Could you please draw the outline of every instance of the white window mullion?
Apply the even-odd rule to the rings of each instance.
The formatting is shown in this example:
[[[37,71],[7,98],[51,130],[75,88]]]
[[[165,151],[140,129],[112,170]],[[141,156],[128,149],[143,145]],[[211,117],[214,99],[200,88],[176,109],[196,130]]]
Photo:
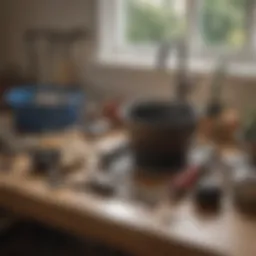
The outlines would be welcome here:
[[[106,1],[104,0],[99,0],[98,3],[98,46],[100,50],[99,55],[100,58],[105,55],[110,53],[113,49],[113,39],[116,38],[115,32],[115,28],[113,26],[117,20],[116,19],[116,4],[119,0]]]
[[[201,0],[187,0],[186,3],[187,16],[186,14],[187,20],[188,32],[188,36],[187,40],[188,40],[190,44],[190,48],[192,56],[198,55],[198,53],[201,48],[202,47],[200,47],[202,43],[199,29],[198,22],[199,24],[198,20],[200,4]]]

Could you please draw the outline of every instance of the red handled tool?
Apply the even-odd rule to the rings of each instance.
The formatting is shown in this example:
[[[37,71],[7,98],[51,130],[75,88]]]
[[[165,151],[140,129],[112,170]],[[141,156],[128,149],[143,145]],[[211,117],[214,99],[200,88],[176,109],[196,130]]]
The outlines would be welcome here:
[[[187,194],[196,184],[201,176],[203,172],[203,166],[191,166],[193,167],[189,167],[185,172],[183,172],[174,178],[174,179],[171,183],[171,193],[174,198],[179,198]]]

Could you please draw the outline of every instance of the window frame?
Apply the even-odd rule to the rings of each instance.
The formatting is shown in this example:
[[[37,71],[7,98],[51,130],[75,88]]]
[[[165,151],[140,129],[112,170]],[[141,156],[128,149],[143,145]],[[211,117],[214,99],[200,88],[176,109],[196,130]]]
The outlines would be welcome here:
[[[158,48],[152,45],[129,45],[124,40],[125,18],[125,14],[123,6],[126,0],[98,0],[98,33],[98,49],[99,47],[98,58],[102,62],[110,60],[120,62],[127,61],[131,64],[137,64],[142,65],[147,62],[151,65],[154,65]],[[185,0],[187,5],[186,21],[187,23],[187,40],[192,41],[189,45],[191,59],[196,60],[213,62],[224,55],[230,60],[240,63],[241,62],[252,63],[256,61],[256,1],[248,0],[248,2],[254,6],[248,4],[247,27],[247,35],[248,39],[244,47],[240,50],[235,52],[227,48],[211,47],[206,47],[201,39],[198,23],[198,14],[201,2],[205,0]],[[168,62],[172,63],[173,59]]]

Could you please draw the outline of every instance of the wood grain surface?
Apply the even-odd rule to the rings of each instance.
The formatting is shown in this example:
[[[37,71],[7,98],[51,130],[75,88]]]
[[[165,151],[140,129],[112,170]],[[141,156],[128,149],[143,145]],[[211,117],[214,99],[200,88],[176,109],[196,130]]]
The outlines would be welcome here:
[[[82,190],[75,190],[68,186],[64,186],[57,189],[50,188],[45,179],[26,173],[26,159],[22,156],[15,160],[14,170],[10,172],[0,171],[0,206],[53,227],[57,227],[83,237],[89,237],[136,255],[148,256],[152,255],[165,255],[198,256],[202,255],[209,256],[213,255],[236,256],[256,256],[256,222],[245,218],[234,210],[231,201],[227,196],[223,209],[218,215],[204,216],[196,212],[190,199],[188,199],[176,206],[168,204],[157,210],[152,211],[130,201],[118,197],[114,198],[104,199],[92,194],[86,193]],[[109,143],[106,139],[105,146]],[[85,175],[87,170],[82,170]]]

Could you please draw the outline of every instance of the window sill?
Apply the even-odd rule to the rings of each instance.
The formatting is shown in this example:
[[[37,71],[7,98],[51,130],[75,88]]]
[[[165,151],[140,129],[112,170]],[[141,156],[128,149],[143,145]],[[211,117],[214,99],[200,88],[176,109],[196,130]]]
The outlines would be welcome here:
[[[151,56],[140,56],[120,54],[111,54],[98,57],[96,61],[96,66],[117,69],[137,70],[146,71],[156,71],[160,70],[155,63],[155,59]],[[256,79],[256,62],[250,61],[243,61],[239,62],[237,61],[229,64],[227,72],[230,77]],[[216,61],[197,59],[199,60],[195,60],[189,61],[189,69],[192,74],[207,75],[214,72],[217,64]],[[177,70],[177,66],[174,60],[169,60],[167,67],[169,68],[161,70],[165,72]]]

